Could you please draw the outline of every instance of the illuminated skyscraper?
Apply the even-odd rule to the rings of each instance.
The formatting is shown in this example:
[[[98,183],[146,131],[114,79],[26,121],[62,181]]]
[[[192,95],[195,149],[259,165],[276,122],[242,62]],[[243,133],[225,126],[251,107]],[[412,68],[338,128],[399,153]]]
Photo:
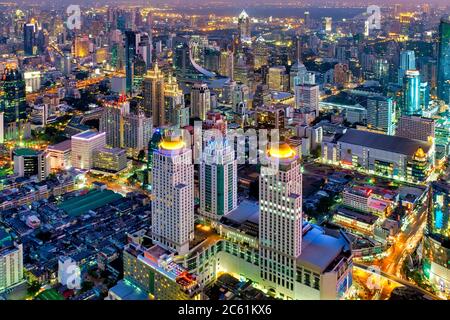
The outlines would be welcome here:
[[[26,118],[26,99],[26,88],[25,81],[22,74],[19,70],[15,69],[6,69],[0,80],[1,88],[3,92],[3,96],[0,100],[0,112],[3,111],[4,113],[4,123],[6,126],[7,123],[16,122],[20,119]]]
[[[254,53],[254,68],[257,70],[261,68],[263,66],[268,65],[269,51],[265,39],[261,36],[256,39],[254,46],[253,55]]]
[[[126,82],[126,87],[128,95],[132,95],[133,83],[133,77],[134,77],[133,73],[134,69],[133,67],[136,54],[137,39],[135,31],[127,30],[125,33],[125,60]]]
[[[198,118],[205,121],[207,112],[211,109],[211,102],[210,91],[207,84],[201,83],[197,83],[192,87],[191,94],[191,117]]]
[[[270,68],[269,69],[269,70],[267,78],[267,83],[269,87],[270,90],[281,91],[287,91],[287,89],[289,81],[289,77],[286,72],[286,68],[283,66],[274,66]]]
[[[215,141],[211,139],[203,151],[202,160],[200,166],[200,214],[209,219],[216,220],[221,220],[219,219],[237,207],[237,162],[234,151],[233,145],[229,144],[227,140],[220,139]]]
[[[438,85],[437,94],[439,99],[444,100],[448,104],[450,104],[450,16],[442,18],[440,23],[439,30],[439,48],[438,71],[438,80],[437,87]]]
[[[194,166],[192,162],[192,152],[190,148],[186,146],[181,136],[169,133],[164,137],[159,145],[159,150],[155,151],[153,157],[152,179],[154,200],[152,202],[152,236],[154,241],[163,247],[176,252],[181,255],[186,254],[189,250],[189,243],[194,237]]]
[[[323,20],[323,28],[326,33],[330,33],[332,30],[332,18],[330,17],[325,17]]]
[[[165,125],[165,110],[164,97],[165,91],[164,76],[163,72],[159,68],[157,63],[155,63],[154,68],[148,71],[146,75],[144,76],[142,93],[143,97],[143,108],[144,112],[147,117],[153,117],[153,127],[159,127]]]
[[[238,19],[238,28],[240,41],[246,43],[251,42],[250,17],[249,19],[249,17],[245,10],[243,10],[239,16]]]
[[[179,114],[185,107],[184,95],[178,84],[176,77],[169,76],[168,80],[165,84],[164,93],[165,122],[174,125],[178,125],[185,122],[178,118],[182,115]],[[189,112],[187,115],[187,122],[189,118]]]
[[[389,135],[393,135],[394,131],[393,117],[394,107],[393,99],[390,97],[370,97],[367,101],[367,125],[375,129],[378,129]]]
[[[415,115],[420,114],[420,75],[419,71],[415,70],[407,70],[404,77],[403,84],[403,114],[408,115]]]
[[[269,165],[261,167],[260,188],[259,246],[261,275],[262,279],[277,291],[283,293],[289,297],[294,297],[296,275],[297,259],[300,255],[302,247],[302,180],[301,167],[298,155],[285,142],[268,149]]]
[[[129,102],[125,100],[122,96],[118,102],[111,103],[107,103],[104,108],[100,120],[100,132],[106,132],[106,144],[113,148],[124,148],[124,118],[130,111]]]
[[[35,41],[36,25],[33,23],[29,23],[23,26],[25,27],[23,28],[24,32],[23,39],[24,37],[24,49],[25,55],[33,55],[34,53]]]
[[[450,186],[447,182],[441,181],[431,183],[429,192],[428,215],[428,219],[423,240],[423,270],[426,277],[438,288],[445,293],[450,294],[450,217],[449,213],[450,203]]]
[[[402,51],[400,54],[400,64],[398,74],[398,84],[401,85],[403,84],[403,79],[405,75],[407,70],[416,70],[415,52],[411,50],[406,50],[408,51]]]

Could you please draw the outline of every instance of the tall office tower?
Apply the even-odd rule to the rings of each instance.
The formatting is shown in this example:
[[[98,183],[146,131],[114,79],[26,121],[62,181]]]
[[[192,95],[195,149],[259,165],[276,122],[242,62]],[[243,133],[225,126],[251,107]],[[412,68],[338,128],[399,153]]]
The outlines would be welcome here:
[[[155,151],[153,156],[152,173],[153,193],[155,197],[152,203],[152,238],[158,244],[166,248],[178,252],[181,256],[189,252],[189,243],[194,237],[194,166],[192,160],[192,151],[189,146],[186,146],[180,135],[176,135],[172,133],[165,136],[159,145],[159,150]]]
[[[164,82],[164,75],[161,69],[160,70],[156,62],[153,69],[147,71],[147,74],[144,76],[142,93],[143,97],[143,110],[146,116],[153,118],[153,127],[160,127],[165,125],[164,91],[165,87]]]
[[[323,29],[326,33],[330,33],[332,30],[332,17],[324,17],[323,20]]]
[[[115,68],[115,70],[121,71],[124,69],[125,65],[125,50],[122,44],[118,43],[113,43],[111,47],[111,66]]]
[[[0,80],[1,88],[3,95],[0,101],[0,111],[4,111],[4,123],[5,125],[12,122],[16,122],[20,119],[26,118],[26,85],[21,72],[17,69],[6,69]]]
[[[125,33],[125,62],[126,80],[126,84],[127,94],[132,95],[133,85],[133,81],[134,73],[133,75],[134,67],[133,67],[136,55],[137,39],[137,34],[135,31],[127,30]]]
[[[65,54],[63,58],[63,73],[67,76],[71,74],[71,67],[72,69],[71,60],[71,54]]]
[[[36,176],[39,181],[45,180],[49,174],[50,168],[50,159],[48,153],[44,151],[38,151],[33,149],[25,148],[20,148],[13,151],[12,156],[14,164],[14,173],[21,177],[27,177]]]
[[[273,66],[275,67],[270,67],[269,70],[267,77],[267,83],[269,87],[270,90],[281,91],[287,91],[288,83],[288,76],[286,72],[286,68],[283,66]]]
[[[383,58],[376,58],[373,65],[373,72],[376,80],[378,80],[381,84],[386,85],[389,81],[389,62],[387,59]]]
[[[113,148],[124,148],[124,117],[129,114],[130,110],[130,105],[124,96],[121,96],[118,102],[107,103],[104,107],[100,120],[99,131],[106,133],[106,144]]]
[[[84,58],[88,56],[90,52],[91,41],[87,35],[78,35],[80,36],[76,36],[76,37],[73,44],[73,55],[77,58]]]
[[[403,84],[404,77],[408,69],[409,70],[416,70],[416,65],[415,52],[411,50],[406,50],[408,51],[401,51],[400,54],[400,58],[398,76],[398,84],[401,85]]]
[[[192,117],[201,119],[202,121],[206,119],[206,114],[211,108],[211,100],[210,91],[207,84],[201,83],[195,83],[191,91],[191,115]]]
[[[398,121],[396,130],[395,135],[401,137],[429,142],[435,138],[435,123],[433,119],[415,116],[401,116]]]
[[[138,94],[142,92],[142,87],[143,79],[147,71],[147,69],[146,64],[141,55],[136,55],[135,62],[133,66],[133,92]]]
[[[204,68],[213,72],[216,73],[220,70],[220,57],[221,53],[220,51],[215,49],[215,48],[206,47],[204,48],[203,49],[202,60],[202,64]]]
[[[90,170],[93,165],[93,151],[106,146],[106,133],[102,132],[101,133],[90,130],[88,130],[81,133],[75,135],[71,137],[71,147],[72,151],[71,158],[72,156],[71,162],[73,167],[79,169]]]
[[[294,92],[294,88],[296,84],[301,84],[305,83],[305,80],[308,72],[306,68],[303,63],[299,60],[291,67],[289,75],[289,88],[291,92]]]
[[[305,11],[304,14],[304,23],[305,27],[309,28],[311,25],[311,20],[310,13],[309,11]]]
[[[302,236],[302,180],[301,167],[298,156],[292,148],[286,143],[280,143],[279,145],[273,146],[268,151],[269,164],[261,167],[260,184],[260,199],[259,236],[260,268],[261,276],[268,284],[267,286],[272,288],[288,297],[294,298],[294,289],[296,278],[297,257],[301,254]]]
[[[450,216],[449,212],[450,204],[450,185],[444,181],[432,182],[429,189],[428,218],[423,240],[423,269],[425,276],[445,294],[450,294]]]
[[[242,43],[247,43],[251,42],[251,36],[250,19],[248,15],[244,9],[240,14],[238,18],[238,26],[239,38]]]
[[[254,66],[255,70],[257,70],[264,66],[268,65],[269,54],[269,50],[265,40],[262,36],[261,36],[256,39],[256,40],[254,44],[253,52],[254,58]]]
[[[35,41],[36,25],[33,23],[29,23],[24,25],[23,29],[24,33],[23,35],[24,43],[24,49],[25,55],[34,55],[35,53],[34,46],[35,48]]]
[[[245,56],[242,52],[241,52],[237,54],[236,59],[236,63],[234,64],[233,73],[233,77],[232,77],[234,81],[243,83],[250,87],[252,87],[252,86],[254,79],[254,75],[252,67],[247,63]]]
[[[220,139],[216,140],[210,140],[203,152],[200,167],[200,174],[199,178],[200,182],[200,214],[208,219],[218,221],[222,217],[237,207],[237,161],[235,157],[234,147],[227,140]]]
[[[448,104],[450,104],[450,16],[441,19],[439,30],[439,48],[438,69],[437,94],[438,98],[444,101]]]
[[[233,52],[228,50],[224,51],[222,51],[220,55],[220,59],[219,64],[220,62],[219,74],[226,77],[233,78],[234,63],[234,59]]]
[[[169,123],[173,125],[179,124],[179,121],[173,122],[174,119],[178,119],[177,112],[185,108],[185,104],[183,91],[181,90],[177,81],[176,77],[172,76],[169,76],[167,81],[165,84],[164,93],[165,123]]]
[[[14,242],[10,235],[2,228],[0,228],[0,293],[2,293],[6,290],[14,286],[22,281],[24,277],[23,270],[24,270],[23,261],[23,249],[21,244]]]
[[[393,117],[394,107],[393,102],[393,98],[389,97],[369,97],[367,101],[367,125],[372,128],[381,130],[388,135],[393,135],[394,133]]]
[[[151,117],[147,117],[143,111],[139,110],[135,112],[131,112],[124,118],[124,147],[127,149],[128,153],[134,156],[137,156],[141,150],[145,150],[148,144],[151,139],[153,127],[153,122]]]
[[[320,88],[319,85],[313,84],[304,83],[304,84],[299,83],[299,84],[296,83],[294,88],[295,102],[295,108],[304,111],[314,111],[316,116],[320,115],[319,114]]]
[[[420,114],[420,75],[419,71],[415,70],[407,70],[404,77],[403,88],[403,114],[408,115],[415,115]]]
[[[138,44],[137,52],[142,58],[146,65],[147,70],[151,68],[152,62],[152,40],[151,35],[147,34],[148,33],[143,33],[140,38],[140,42]]]

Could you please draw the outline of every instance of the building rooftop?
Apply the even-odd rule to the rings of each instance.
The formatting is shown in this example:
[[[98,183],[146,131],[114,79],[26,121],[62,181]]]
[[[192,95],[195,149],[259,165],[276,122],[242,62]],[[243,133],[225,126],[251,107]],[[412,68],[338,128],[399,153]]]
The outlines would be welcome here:
[[[148,296],[145,293],[145,292],[133,285],[128,281],[126,280],[120,280],[115,286],[110,289],[110,292],[117,296],[122,300],[149,300]]]
[[[338,142],[351,144],[368,147],[375,149],[399,153],[404,155],[411,156],[421,147],[426,154],[430,150],[431,144],[417,140],[375,133],[367,131],[352,129],[348,129],[338,140]]]
[[[303,229],[304,231],[302,242],[302,250],[301,254],[297,259],[301,264],[311,269],[321,272],[325,271],[330,265],[342,252],[345,248],[346,244],[342,238],[336,238],[326,234],[320,227],[307,224],[305,224]]]
[[[336,213],[342,216],[345,216],[358,221],[371,225],[373,225],[378,219],[377,217],[369,213],[365,213],[350,209],[341,206],[337,209]]]
[[[238,207],[229,213],[221,219],[221,222],[227,224],[234,224],[238,225],[242,224],[247,221],[254,222],[252,223],[259,224],[259,205],[255,202],[244,200],[238,206]]]
[[[87,130],[87,131],[82,132],[73,136],[72,135],[72,139],[86,140],[90,140],[96,137],[101,135],[105,135],[107,133],[101,132],[99,132],[91,130]]]
[[[71,149],[71,140],[69,139],[66,140],[61,142],[53,145],[48,146],[47,149],[47,150],[54,151],[67,151]]]
[[[121,195],[110,190],[90,190],[87,194],[80,196],[72,198],[62,202],[58,207],[63,210],[70,216],[78,216],[101,207],[122,198]]]
[[[18,148],[13,151],[14,155],[21,156],[35,156],[39,154],[39,151],[29,148]]]

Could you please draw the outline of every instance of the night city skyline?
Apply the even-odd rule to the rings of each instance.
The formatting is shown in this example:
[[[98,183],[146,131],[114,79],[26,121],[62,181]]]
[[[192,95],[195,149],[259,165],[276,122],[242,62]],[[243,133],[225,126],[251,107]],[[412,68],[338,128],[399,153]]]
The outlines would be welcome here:
[[[264,0],[240,1],[172,0],[28,1],[0,2],[0,300],[70,300],[185,301],[169,311],[183,316],[244,315],[274,315],[285,300],[446,300],[450,299],[450,4],[444,0],[415,1],[357,0],[282,1]]]

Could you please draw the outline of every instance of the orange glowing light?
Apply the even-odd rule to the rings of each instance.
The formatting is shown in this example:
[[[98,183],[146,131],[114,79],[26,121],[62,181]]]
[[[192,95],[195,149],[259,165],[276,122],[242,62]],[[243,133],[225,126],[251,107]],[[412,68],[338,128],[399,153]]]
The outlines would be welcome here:
[[[184,147],[186,145],[185,144],[180,137],[170,138],[165,138],[164,139],[159,145],[159,147],[165,150],[178,150]]]
[[[278,147],[270,148],[268,152],[269,156],[282,159],[291,158],[295,156],[296,154],[296,152],[286,143],[281,143]]]

